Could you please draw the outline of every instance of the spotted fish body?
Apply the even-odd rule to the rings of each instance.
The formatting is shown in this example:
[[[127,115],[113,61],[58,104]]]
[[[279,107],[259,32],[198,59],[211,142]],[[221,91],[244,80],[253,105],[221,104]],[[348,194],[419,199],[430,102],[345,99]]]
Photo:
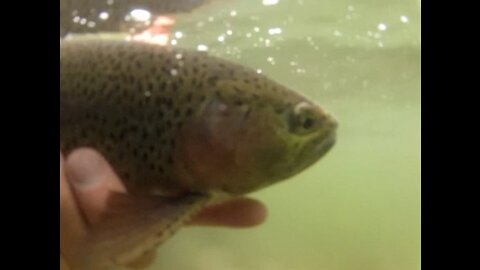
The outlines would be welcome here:
[[[241,151],[249,146],[247,141],[241,146],[240,136],[260,141],[264,139],[267,146],[274,137],[264,138],[262,127],[247,123],[248,119],[257,117],[253,123],[262,125],[266,133],[270,132],[268,125],[279,117],[288,125],[298,104],[309,107],[312,121],[318,122],[316,128],[312,125],[312,134],[293,134],[301,139],[293,147],[302,148],[317,147],[325,142],[333,144],[335,121],[310,101],[245,67],[202,53],[166,48],[153,45],[118,42],[94,42],[64,42],[61,47],[61,70],[60,87],[61,91],[60,120],[62,149],[67,152],[76,147],[89,146],[98,149],[113,164],[131,192],[152,193],[208,192],[213,189],[230,193],[244,193],[252,191],[263,185],[262,181],[276,181],[275,177],[289,176],[318,159],[323,153],[322,148],[304,157],[306,164],[301,160],[293,160],[290,168],[280,168],[261,179],[252,171],[245,173],[241,170],[256,169],[232,167],[236,172],[225,172],[226,178],[209,179],[213,176],[222,176],[215,171],[214,165],[230,166],[221,162],[239,162]],[[282,147],[271,150],[267,149],[261,153],[268,161],[282,158],[280,151],[291,151]],[[264,107],[270,107],[272,115],[260,114]],[[238,152],[235,161],[228,155],[237,148]],[[318,135],[314,141],[307,140],[313,135]],[[237,182],[235,174],[243,176]],[[185,149],[185,145],[199,149]],[[191,159],[199,159],[207,165]]]
[[[205,202],[205,198],[220,194],[235,196],[254,191],[295,175],[317,161],[333,146],[335,139],[336,121],[314,102],[291,90],[246,67],[201,52],[161,47],[156,45],[113,41],[66,41],[61,43],[60,64],[60,141],[62,151],[66,154],[78,147],[92,147],[104,155],[121,178],[130,194],[137,196],[150,196],[182,198],[194,194],[201,197],[195,207],[179,203],[178,217],[191,214],[188,209],[199,209]],[[158,239],[139,249],[136,253],[149,251],[160,243]],[[179,226],[178,218],[172,218],[172,222]],[[110,252],[110,258],[117,255]],[[162,212],[160,216],[170,216]]]

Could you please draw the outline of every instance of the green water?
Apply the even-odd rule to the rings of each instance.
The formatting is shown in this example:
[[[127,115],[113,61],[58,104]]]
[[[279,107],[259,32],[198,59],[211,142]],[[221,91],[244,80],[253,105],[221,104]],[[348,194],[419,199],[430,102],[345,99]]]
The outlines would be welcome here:
[[[265,202],[269,209],[269,218],[265,224],[257,228],[245,230],[191,227],[183,229],[175,237],[159,248],[157,263],[149,269],[190,270],[314,270],[416,270],[420,268],[420,0],[279,0],[277,5],[263,6],[261,0],[220,0],[191,14],[178,16],[174,32],[182,32],[182,37],[177,39],[177,46],[195,48],[201,44],[207,46],[210,52],[258,69],[274,79],[315,99],[335,115],[340,124],[337,144],[323,160],[295,178],[251,195]],[[269,35],[268,29],[281,28],[281,34]]]
[[[277,5],[263,6],[261,0],[219,1],[190,15],[177,17],[175,30],[183,33],[176,46],[195,48],[200,44],[206,45],[211,52],[261,70],[265,74],[314,98],[337,117],[340,124],[337,145],[321,162],[293,179],[252,195],[266,203],[269,209],[269,218],[265,224],[255,229],[239,230],[212,228],[186,228],[159,249],[157,264],[150,269],[289,270],[293,269],[358,270],[420,270],[420,2],[416,0],[401,1],[369,0],[329,0],[279,1]],[[270,28],[281,28],[281,35],[268,35]],[[217,39],[222,33],[225,37],[223,43]]]

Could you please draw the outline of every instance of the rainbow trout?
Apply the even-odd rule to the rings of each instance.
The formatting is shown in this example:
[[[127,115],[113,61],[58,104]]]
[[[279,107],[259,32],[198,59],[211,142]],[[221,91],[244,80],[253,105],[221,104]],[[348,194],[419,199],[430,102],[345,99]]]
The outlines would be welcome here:
[[[111,41],[66,41],[61,43],[60,60],[60,149],[66,154],[78,147],[92,147],[104,155],[124,182],[129,194],[113,194],[103,223],[92,229],[92,238],[86,243],[81,261],[72,262],[79,269],[109,269],[119,265],[126,266],[151,255],[152,250],[173,233],[197,211],[220,198],[232,198],[263,188],[299,173],[320,159],[334,144],[337,124],[334,118],[313,101],[273,81],[249,68],[200,52],[140,43]]]

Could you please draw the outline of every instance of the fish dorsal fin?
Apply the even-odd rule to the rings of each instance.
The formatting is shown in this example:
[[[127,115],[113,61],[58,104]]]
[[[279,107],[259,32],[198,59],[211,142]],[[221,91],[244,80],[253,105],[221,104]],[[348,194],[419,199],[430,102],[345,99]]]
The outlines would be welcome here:
[[[108,199],[106,209],[99,222],[90,228],[89,236],[83,244],[77,261],[73,262],[73,270],[97,270],[115,269],[120,266],[127,267],[131,269],[142,269],[153,261],[152,254],[157,246],[172,235],[194,215],[204,208],[211,199],[210,195],[194,194],[188,194],[172,198],[156,196],[137,196],[121,193],[112,193]]]

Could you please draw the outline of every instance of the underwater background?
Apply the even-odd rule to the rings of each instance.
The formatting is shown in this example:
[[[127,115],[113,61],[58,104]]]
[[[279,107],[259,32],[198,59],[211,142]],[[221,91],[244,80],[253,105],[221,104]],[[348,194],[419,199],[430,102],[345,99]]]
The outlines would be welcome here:
[[[186,227],[159,248],[156,263],[148,269],[206,270],[420,270],[420,45],[420,20],[421,2],[416,0],[217,0],[188,14],[176,15],[169,43],[173,46],[203,50],[251,67],[277,81],[314,99],[335,116],[339,123],[337,144],[322,160],[304,172],[291,179],[250,195],[263,201],[269,209],[269,216],[265,224],[255,228],[239,230],[222,228]],[[119,38],[119,35],[102,34],[89,37],[100,38]]]

